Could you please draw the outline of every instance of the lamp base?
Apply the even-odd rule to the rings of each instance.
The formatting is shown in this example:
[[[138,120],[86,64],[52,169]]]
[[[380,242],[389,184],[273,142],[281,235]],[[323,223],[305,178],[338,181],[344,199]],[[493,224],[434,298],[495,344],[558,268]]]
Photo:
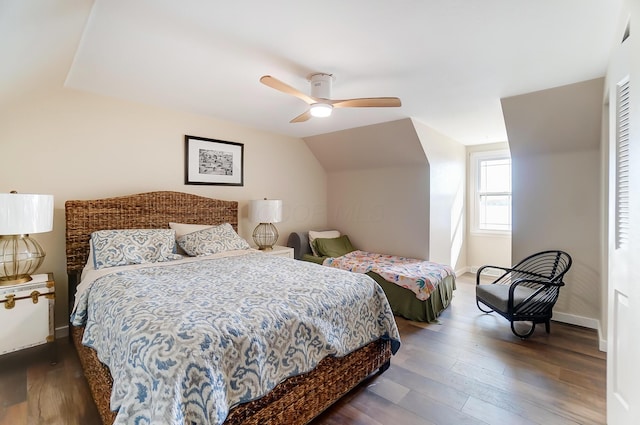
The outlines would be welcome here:
[[[0,277],[0,286],[6,286],[19,284],[28,282],[32,280],[32,278],[30,275],[26,275],[22,274],[24,275],[10,276],[6,276]]]
[[[279,235],[276,227],[271,223],[261,223],[253,230],[253,239],[259,250],[272,250],[273,245],[275,245],[277,241]]]
[[[42,263],[45,257],[45,253],[41,246],[33,239],[26,234],[20,235],[4,235],[0,236],[0,286],[13,285],[30,281],[31,277]]]

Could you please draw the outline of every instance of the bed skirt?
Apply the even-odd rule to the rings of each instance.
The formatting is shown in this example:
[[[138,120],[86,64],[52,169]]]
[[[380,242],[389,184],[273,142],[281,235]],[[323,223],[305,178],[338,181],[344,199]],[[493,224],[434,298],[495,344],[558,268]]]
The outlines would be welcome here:
[[[423,301],[419,300],[412,291],[387,281],[379,275],[373,272],[368,272],[367,275],[371,276],[382,288],[385,293],[394,314],[405,318],[409,320],[423,322],[436,322],[441,313],[449,306],[453,297],[453,292],[456,288],[455,280],[455,276],[451,275],[446,277],[440,282],[427,300]]]
[[[308,373],[288,378],[263,397],[259,399],[232,408],[224,424],[228,425],[277,424],[285,425],[306,424],[344,395],[377,370],[384,371],[389,365],[391,354],[391,345],[389,341],[377,340],[342,358],[328,357],[322,360],[315,369]],[[109,406],[111,390],[113,382],[108,368],[100,362],[94,350],[81,344],[84,327],[71,326],[72,338],[77,351],[94,400],[104,425],[111,425],[117,413],[111,411]]]

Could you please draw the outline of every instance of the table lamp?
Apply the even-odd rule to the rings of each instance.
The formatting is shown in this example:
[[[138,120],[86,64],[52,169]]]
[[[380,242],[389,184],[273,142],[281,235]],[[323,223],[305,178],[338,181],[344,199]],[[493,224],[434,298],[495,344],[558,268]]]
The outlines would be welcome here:
[[[12,193],[0,193],[0,285],[11,285],[31,281],[31,276],[43,262],[45,257],[45,252],[36,240],[32,239],[28,234],[48,232],[52,230],[53,224],[53,195],[24,194]]]
[[[270,200],[266,199],[260,200],[254,200],[250,201],[249,212],[249,217],[251,221],[259,223],[253,232],[253,239],[259,250],[271,250],[277,241],[279,235],[277,229],[273,224],[282,221],[282,200]]]

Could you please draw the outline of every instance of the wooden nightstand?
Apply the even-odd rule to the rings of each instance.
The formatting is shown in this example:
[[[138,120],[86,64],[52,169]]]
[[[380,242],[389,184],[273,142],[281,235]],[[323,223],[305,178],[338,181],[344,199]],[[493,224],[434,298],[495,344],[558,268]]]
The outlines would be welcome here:
[[[294,259],[294,252],[293,248],[290,247],[274,245],[271,250],[261,250],[264,254],[280,256]]]
[[[55,285],[52,273],[32,275],[31,281],[14,285],[0,286],[0,331],[0,355],[47,343],[52,343],[52,361],[55,361],[55,331],[54,327]]]

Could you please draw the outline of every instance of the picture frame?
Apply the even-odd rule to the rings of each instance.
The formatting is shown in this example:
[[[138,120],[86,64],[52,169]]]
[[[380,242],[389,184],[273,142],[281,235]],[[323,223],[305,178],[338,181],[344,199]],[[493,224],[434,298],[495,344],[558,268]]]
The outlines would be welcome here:
[[[185,185],[212,185],[243,186],[244,162],[244,144],[240,143],[185,135]]]

